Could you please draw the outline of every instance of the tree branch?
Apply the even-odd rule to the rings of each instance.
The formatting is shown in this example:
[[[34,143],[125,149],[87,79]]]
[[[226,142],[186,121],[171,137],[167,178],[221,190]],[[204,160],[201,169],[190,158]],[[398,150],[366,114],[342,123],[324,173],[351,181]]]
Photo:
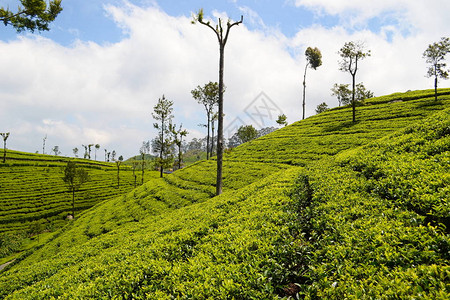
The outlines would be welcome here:
[[[219,35],[218,30],[216,29],[212,26],[211,26],[209,22],[205,22],[202,20],[198,20],[198,22],[208,27],[212,30],[213,30],[217,37],[219,41],[219,43],[221,43],[221,39]]]
[[[229,21],[227,24],[227,30],[224,42],[224,44],[226,44],[230,30],[233,26],[238,25],[242,23],[243,23],[243,15],[241,15],[241,17],[240,21],[237,21],[233,23],[230,25]]]

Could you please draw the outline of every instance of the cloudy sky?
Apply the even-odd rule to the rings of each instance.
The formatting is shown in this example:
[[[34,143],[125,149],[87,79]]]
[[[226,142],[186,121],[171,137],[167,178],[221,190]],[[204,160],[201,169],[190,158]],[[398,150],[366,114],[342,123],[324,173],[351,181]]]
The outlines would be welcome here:
[[[337,51],[348,41],[363,41],[373,55],[363,61],[357,74],[357,82],[362,82],[377,95],[421,89],[433,88],[433,81],[425,77],[426,67],[422,54],[428,45],[450,34],[450,0],[384,0],[370,1],[348,0],[226,0],[216,1],[132,0],[126,1],[104,0],[62,0],[63,10],[51,27],[50,32],[17,34],[13,29],[0,25],[0,66],[0,132],[11,132],[7,148],[29,152],[42,151],[42,139],[47,135],[46,152],[50,153],[52,147],[58,145],[63,155],[73,156],[72,149],[83,144],[100,144],[102,149],[114,150],[126,158],[138,153],[143,141],[152,139],[156,135],[151,114],[154,105],[163,94],[174,103],[174,122],[188,129],[190,138],[204,136],[204,130],[197,125],[205,122],[204,108],[192,99],[190,91],[199,85],[218,80],[218,43],[213,32],[202,24],[191,25],[192,13],[203,7],[207,18],[215,22],[217,18],[237,20],[243,15],[244,23],[232,28],[225,52],[225,83],[227,87],[225,98],[225,137],[239,124],[252,124],[256,127],[274,126],[277,114],[286,113],[289,123],[299,120],[301,113],[302,80],[305,64],[304,53],[307,46],[318,47],[323,54],[323,65],[316,70],[307,70],[306,116],[314,114],[315,106],[324,101],[331,107],[337,106],[337,100],[329,94],[334,83],[351,83],[351,75],[339,71]],[[0,6],[17,7],[18,0],[0,1]],[[443,81],[440,86],[448,88],[449,82]]]

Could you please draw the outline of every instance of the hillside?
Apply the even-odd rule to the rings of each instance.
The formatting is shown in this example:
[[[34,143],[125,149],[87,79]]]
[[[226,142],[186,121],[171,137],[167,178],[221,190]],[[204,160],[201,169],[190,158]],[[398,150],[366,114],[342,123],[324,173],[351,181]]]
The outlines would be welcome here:
[[[20,152],[7,149],[7,158],[6,163],[0,163],[0,237],[6,234],[13,234],[13,239],[55,230],[67,223],[66,216],[72,213],[72,195],[63,181],[63,169],[66,165],[69,158]],[[87,170],[90,177],[89,181],[81,186],[80,190],[76,193],[75,210],[76,215],[100,202],[126,193],[134,188],[134,178],[132,172],[129,168],[122,167],[120,173],[120,185],[117,184],[117,168],[115,164],[81,159],[75,159],[78,165]],[[5,254],[9,251],[0,251],[0,260]],[[147,175],[146,181],[157,175]],[[141,181],[141,175],[139,171],[139,181]]]
[[[351,123],[351,110],[347,107],[338,108],[296,123],[234,149],[225,157],[224,194],[213,198],[215,162],[211,160],[199,162],[161,179],[154,179],[124,196],[100,203],[69,224],[62,233],[42,248],[20,258],[0,275],[0,296],[12,299],[59,297],[63,299],[94,298],[144,299],[205,298],[224,299],[228,298],[265,299],[299,294],[307,298],[346,298],[417,297],[446,299],[450,293],[449,280],[449,248],[448,232],[439,224],[448,222],[449,125],[450,90],[442,90],[439,102],[432,101],[433,91],[420,91],[374,98],[357,108],[357,124]]]

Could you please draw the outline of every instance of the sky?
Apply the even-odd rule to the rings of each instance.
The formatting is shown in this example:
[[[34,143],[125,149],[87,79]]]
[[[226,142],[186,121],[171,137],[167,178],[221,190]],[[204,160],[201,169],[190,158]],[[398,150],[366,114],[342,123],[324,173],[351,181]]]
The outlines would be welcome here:
[[[104,149],[128,157],[138,154],[143,141],[152,140],[157,134],[152,116],[153,107],[163,95],[174,102],[174,123],[188,130],[188,139],[205,137],[206,131],[200,125],[206,123],[205,109],[192,98],[191,90],[210,81],[218,81],[218,42],[212,30],[200,24],[191,24],[193,14],[203,7],[206,18],[214,24],[219,20],[239,20],[243,15],[243,24],[232,28],[225,50],[225,138],[229,138],[240,125],[252,125],[258,129],[276,125],[277,115],[285,114],[289,123],[300,120],[305,59],[304,54],[307,47],[318,47],[322,53],[323,63],[317,70],[308,69],[306,80],[306,116],[314,115],[316,106],[325,101],[330,108],[339,105],[330,90],[335,83],[351,83],[351,75],[339,70],[339,49],[348,41],[362,41],[372,55],[361,62],[356,78],[377,96],[410,90],[433,88],[433,79],[425,78],[427,65],[421,55],[428,45],[450,35],[450,0],[384,0],[370,1],[348,0],[223,0],[219,1],[129,0],[62,0],[63,10],[47,32],[17,34],[14,29],[0,24],[0,104],[0,132],[11,132],[6,144],[9,149],[42,153],[43,139],[47,136],[45,152],[49,154],[54,146],[58,146],[63,156],[73,156],[73,148],[88,144],[100,144],[101,149],[97,159],[103,159]],[[0,5],[15,10],[19,0],[0,1]],[[449,81],[440,81],[440,87],[449,87]]]

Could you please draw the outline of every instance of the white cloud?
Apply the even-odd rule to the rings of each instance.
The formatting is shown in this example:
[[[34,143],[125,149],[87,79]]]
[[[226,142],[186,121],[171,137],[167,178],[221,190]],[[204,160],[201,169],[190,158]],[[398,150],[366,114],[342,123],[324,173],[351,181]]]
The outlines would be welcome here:
[[[79,41],[66,48],[46,38],[27,36],[8,43],[0,42],[0,63],[5,71],[0,74],[0,98],[2,102],[0,113],[0,129],[12,132],[7,144],[10,148],[33,152],[42,148],[42,139],[47,133],[49,146],[59,145],[64,155],[71,155],[74,147],[81,148],[81,144],[97,143],[126,157],[138,153],[141,142],[155,136],[152,124],[151,112],[159,97],[163,95],[174,101],[175,122],[192,132],[189,138],[202,136],[202,131],[197,125],[204,122],[204,109],[193,100],[190,91],[199,85],[218,80],[218,44],[213,32],[201,24],[192,25],[186,16],[172,17],[153,5],[145,9],[126,3],[121,6],[106,6],[107,13],[129,35],[118,43],[101,45],[91,42]],[[263,91],[287,114],[289,123],[298,120],[301,113],[301,94],[304,63],[303,53],[308,46],[318,47],[323,53],[323,65],[315,71],[309,69],[307,77],[307,115],[312,115],[317,104],[325,101],[332,107],[338,102],[330,96],[330,89],[334,83],[350,82],[349,75],[338,71],[337,52],[346,41],[363,40],[374,55],[362,62],[357,78],[377,95],[410,89],[432,88],[432,82],[424,77],[425,67],[421,54],[428,44],[446,34],[445,29],[449,28],[447,19],[438,10],[423,12],[424,17],[438,13],[428,24],[418,19],[416,32],[405,37],[402,33],[403,27],[388,23],[379,33],[367,30],[349,31],[346,23],[329,29],[316,25],[301,29],[294,38],[287,38],[277,29],[268,28],[256,13],[252,13],[254,21],[261,25],[261,30],[249,30],[246,23],[233,27],[225,51],[225,104],[226,122],[232,122],[235,117],[245,115],[244,109]],[[368,19],[386,11],[403,9],[407,2],[401,1],[395,5],[388,1],[367,5],[360,1],[318,1],[298,0],[297,4],[331,14],[344,14],[355,9]],[[410,19],[423,9],[422,4],[410,5],[401,15]],[[429,35],[431,28],[440,28]],[[214,17],[225,15],[216,11]]]

